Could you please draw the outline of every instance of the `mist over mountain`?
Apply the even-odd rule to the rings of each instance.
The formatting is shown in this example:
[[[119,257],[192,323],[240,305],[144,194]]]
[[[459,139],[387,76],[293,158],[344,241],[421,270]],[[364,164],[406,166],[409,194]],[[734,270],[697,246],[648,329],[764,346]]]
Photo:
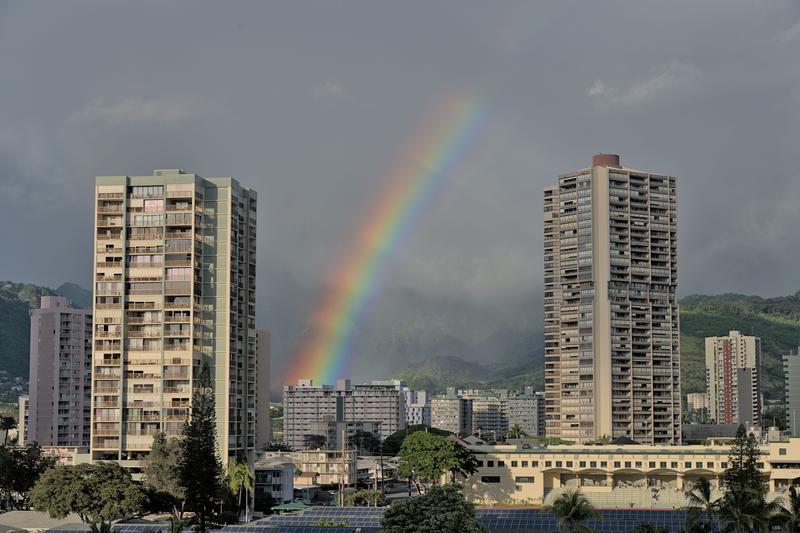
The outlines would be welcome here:
[[[381,293],[365,317],[355,328],[351,380],[362,381],[386,378],[414,363],[440,357],[453,357],[486,365],[495,365],[523,357],[520,345],[522,339],[542,331],[541,293],[537,290],[500,301],[480,300],[470,295],[451,292],[432,294],[409,288],[390,288]],[[273,384],[282,385],[282,375],[298,343],[312,326],[307,321],[313,308],[313,300],[300,301],[296,299],[291,312],[278,315],[270,311],[270,301],[263,303],[264,314],[259,316],[259,321],[268,324],[273,333]],[[310,295],[315,291],[302,289],[293,278],[286,276],[284,284],[271,293],[271,298],[282,298],[281,292]]]

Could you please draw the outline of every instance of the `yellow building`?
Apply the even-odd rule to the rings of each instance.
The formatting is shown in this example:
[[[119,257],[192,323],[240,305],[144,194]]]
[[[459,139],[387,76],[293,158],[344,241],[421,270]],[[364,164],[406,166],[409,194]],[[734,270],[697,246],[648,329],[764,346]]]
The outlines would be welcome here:
[[[338,450],[306,450],[298,452],[287,454],[293,458],[295,466],[304,473],[315,473],[314,481],[319,485],[335,485],[343,482],[347,485],[355,485],[357,478],[357,455],[355,450],[342,451]]]
[[[524,445],[471,446],[479,462],[478,472],[464,480],[465,497],[478,504],[548,504],[564,490],[579,488],[595,506],[607,508],[678,508],[686,505],[684,492],[696,478],[707,477],[718,494],[720,477],[727,467],[729,446],[662,446],[635,445],[577,445],[536,448]],[[784,494],[791,484],[800,484],[800,438],[793,438],[786,442],[774,442],[761,447],[763,471],[769,475],[769,488],[773,495]]]

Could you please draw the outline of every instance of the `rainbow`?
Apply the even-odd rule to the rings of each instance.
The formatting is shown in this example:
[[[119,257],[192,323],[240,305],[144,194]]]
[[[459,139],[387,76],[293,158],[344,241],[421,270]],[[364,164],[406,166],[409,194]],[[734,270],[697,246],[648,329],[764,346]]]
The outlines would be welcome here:
[[[351,345],[357,326],[365,315],[379,290],[381,274],[391,255],[405,240],[419,214],[435,197],[445,182],[445,178],[467,146],[480,121],[481,114],[476,98],[455,97],[447,100],[411,143],[401,164],[389,176],[374,205],[360,225],[342,263],[334,270],[322,299],[310,316],[311,332],[304,336],[285,373],[284,383],[295,385],[298,379],[309,378],[320,384],[331,383],[338,378],[349,376],[356,355]]]

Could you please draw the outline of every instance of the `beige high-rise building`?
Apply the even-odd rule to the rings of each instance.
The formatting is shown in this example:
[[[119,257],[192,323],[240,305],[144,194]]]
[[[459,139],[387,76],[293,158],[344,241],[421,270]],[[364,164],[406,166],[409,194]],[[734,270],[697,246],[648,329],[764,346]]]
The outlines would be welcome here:
[[[252,461],[256,438],[257,366],[255,312],[256,266],[256,193],[230,178],[205,178],[178,170],[156,170],[152,176],[112,176],[96,178],[95,218],[94,325],[91,458],[121,461],[124,466],[138,468],[140,459],[149,452],[155,432],[178,435],[191,410],[192,385],[203,363],[210,364],[214,386],[219,451],[223,463],[240,452]]]
[[[604,437],[626,437],[645,444],[673,444],[681,442],[681,406],[677,288],[676,190],[674,177],[622,167],[617,155],[601,154],[594,156],[591,167],[561,175],[556,185],[544,191],[545,351],[545,411],[547,436],[583,442]]]
[[[761,339],[754,336],[747,336],[738,331],[730,331],[727,336],[707,337],[705,341],[706,376],[709,418],[719,424],[743,424],[760,426],[761,400],[761,385],[760,381],[761,361]]]
[[[90,310],[72,308],[66,298],[55,296],[41,296],[40,308],[31,310],[30,353],[29,423],[25,438],[44,446],[89,446],[91,403],[90,397],[91,383],[92,317]]]

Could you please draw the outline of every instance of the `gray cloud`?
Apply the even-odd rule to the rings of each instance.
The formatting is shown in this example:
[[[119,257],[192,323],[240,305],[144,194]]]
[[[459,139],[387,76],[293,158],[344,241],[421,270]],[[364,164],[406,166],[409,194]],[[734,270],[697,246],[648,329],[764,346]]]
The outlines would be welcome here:
[[[740,0],[585,3],[480,2],[318,3],[107,2],[83,0],[69,3],[0,2],[0,238],[6,251],[0,258],[0,278],[57,285],[64,281],[91,284],[91,194],[94,175],[150,173],[155,168],[184,168],[205,175],[231,175],[259,191],[259,325],[273,328],[278,369],[303,331],[327,274],[420,128],[452,94],[474,93],[486,119],[473,144],[460,157],[443,190],[416,219],[409,240],[392,254],[375,310],[359,328],[373,347],[428,324],[437,332],[475,342],[495,332],[541,328],[541,191],[557,174],[587,165],[593,152],[621,152],[623,164],[678,176],[681,293],[737,291],[774,295],[796,291],[800,244],[796,152],[800,139],[799,5],[789,1],[762,3]]]
[[[102,99],[96,99],[89,102],[80,110],[69,117],[68,121],[79,122],[89,122],[100,121],[118,125],[128,123],[151,123],[171,125],[182,122],[197,115],[202,112],[201,107],[198,103],[179,99],[162,98],[148,99],[137,97],[131,97],[112,103],[106,102]]]
[[[690,84],[700,77],[701,71],[693,65],[679,61],[671,61],[653,69],[647,77],[634,83],[627,87],[621,88],[608,85],[600,79],[596,80],[588,92],[588,96],[593,99],[602,107],[618,107],[641,106],[665,94],[682,88]]]

